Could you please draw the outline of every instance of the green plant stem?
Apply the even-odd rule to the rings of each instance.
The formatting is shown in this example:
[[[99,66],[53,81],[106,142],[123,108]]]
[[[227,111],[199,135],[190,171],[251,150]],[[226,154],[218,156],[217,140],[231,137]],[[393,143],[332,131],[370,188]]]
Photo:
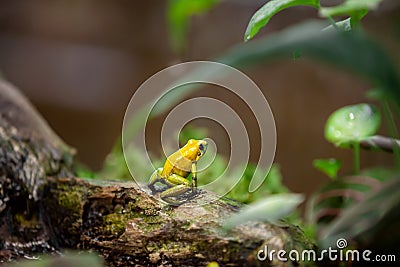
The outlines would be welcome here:
[[[360,171],[360,143],[356,142],[353,147],[354,159],[354,171],[355,175],[358,175]]]
[[[391,112],[390,106],[388,100],[384,100],[383,102],[384,112],[386,119],[388,122],[389,132],[390,136],[394,139],[398,139],[398,131],[396,126],[395,123],[392,111]],[[394,143],[393,141],[393,151],[395,158],[395,163],[397,168],[400,169],[400,148],[395,141]]]
[[[340,30],[336,23],[336,21],[331,17],[333,16],[327,16],[327,19],[335,29],[336,30]]]

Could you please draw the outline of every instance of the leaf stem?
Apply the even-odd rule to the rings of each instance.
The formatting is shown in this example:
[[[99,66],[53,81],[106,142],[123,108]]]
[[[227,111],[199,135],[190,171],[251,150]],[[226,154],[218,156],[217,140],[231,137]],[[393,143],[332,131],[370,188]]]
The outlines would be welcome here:
[[[390,136],[394,139],[398,139],[398,132],[394,119],[393,114],[390,108],[389,102],[387,99],[383,100],[384,113],[387,121],[388,121],[389,132]],[[395,163],[397,168],[400,169],[400,148],[397,143],[393,140],[393,151],[395,158]]]
[[[327,15],[327,18],[328,20],[335,29],[335,30],[339,30],[339,28],[336,23],[336,21],[332,18],[333,17],[329,15],[328,17]]]
[[[360,144],[359,142],[355,142],[353,146],[354,160],[354,171],[355,175],[358,175],[360,171]]]

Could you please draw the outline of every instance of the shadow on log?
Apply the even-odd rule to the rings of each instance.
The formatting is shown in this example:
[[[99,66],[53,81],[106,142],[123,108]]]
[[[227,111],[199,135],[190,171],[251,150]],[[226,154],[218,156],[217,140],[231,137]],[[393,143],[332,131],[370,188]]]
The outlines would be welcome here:
[[[135,183],[127,183],[80,179],[73,177],[74,150],[65,145],[53,132],[22,95],[10,85],[0,81],[0,261],[3,262],[40,253],[61,255],[65,249],[89,250],[98,253],[109,266],[204,266],[213,260],[224,266],[251,266],[275,264],[279,262],[261,262],[257,260],[257,252],[267,246],[269,250],[312,249],[313,245],[296,226],[285,224],[277,225],[252,221],[227,232],[223,231],[221,227],[223,220],[239,210],[241,205],[231,200],[222,198],[204,206],[197,206],[193,204],[215,198],[214,193],[202,191],[194,198],[179,207],[172,207],[161,203],[138,187]],[[299,264],[289,261],[281,264],[291,266]]]

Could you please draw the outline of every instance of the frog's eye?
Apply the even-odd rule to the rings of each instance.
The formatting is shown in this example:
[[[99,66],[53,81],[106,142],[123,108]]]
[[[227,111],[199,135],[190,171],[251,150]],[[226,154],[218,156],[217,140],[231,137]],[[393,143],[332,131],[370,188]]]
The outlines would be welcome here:
[[[199,145],[199,150],[202,151],[204,151],[204,145],[202,144]]]

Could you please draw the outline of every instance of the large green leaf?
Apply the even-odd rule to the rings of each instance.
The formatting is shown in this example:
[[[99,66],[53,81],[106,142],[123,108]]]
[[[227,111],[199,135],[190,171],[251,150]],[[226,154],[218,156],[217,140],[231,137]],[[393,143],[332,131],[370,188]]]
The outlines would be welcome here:
[[[347,15],[352,16],[358,16],[361,14],[367,12],[365,11],[376,9],[378,6],[383,0],[348,0],[346,1],[340,5],[329,7],[324,7],[320,8],[320,15],[323,17],[327,17]]]
[[[268,221],[273,222],[287,216],[296,209],[297,206],[303,202],[304,196],[300,194],[280,194],[272,195],[259,201],[247,206],[238,213],[227,219],[223,225],[225,229],[231,229],[236,226],[243,223],[250,221]]]
[[[361,31],[354,31],[350,33],[339,31],[321,31],[326,25],[322,23],[313,21],[300,24],[283,31],[252,42],[237,46],[233,48],[216,60],[235,67],[248,67],[269,62],[274,59],[281,58],[285,58],[290,59],[295,51],[298,51],[302,56],[319,60],[336,66],[340,68],[350,70],[372,81],[377,87],[382,89],[392,98],[396,100],[399,105],[400,101],[400,81],[395,67],[392,61],[380,46]]]
[[[245,42],[249,40],[257,34],[259,30],[263,27],[268,23],[272,16],[286,8],[296,6],[311,6],[317,8],[319,7],[319,0],[271,0],[259,9],[251,18],[246,30],[244,38]]]

